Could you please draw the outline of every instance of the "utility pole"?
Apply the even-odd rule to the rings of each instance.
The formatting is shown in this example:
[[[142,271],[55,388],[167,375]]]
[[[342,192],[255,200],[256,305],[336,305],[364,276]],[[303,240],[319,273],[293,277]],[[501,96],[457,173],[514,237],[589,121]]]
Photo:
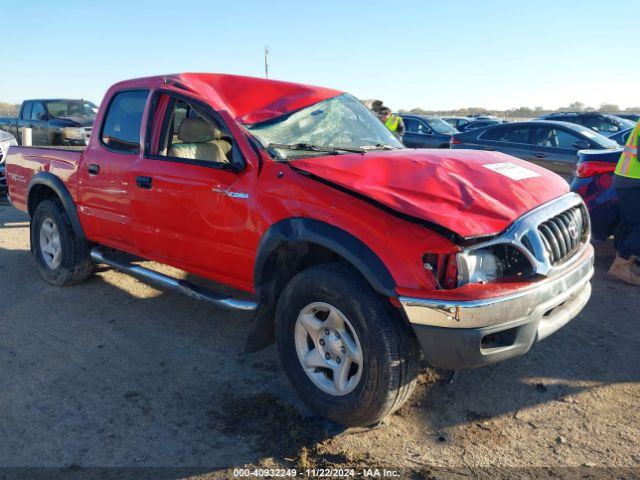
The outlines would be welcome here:
[[[264,47],[264,60],[265,74],[265,78],[269,79],[269,65],[268,61],[269,53],[269,47],[268,45]]]

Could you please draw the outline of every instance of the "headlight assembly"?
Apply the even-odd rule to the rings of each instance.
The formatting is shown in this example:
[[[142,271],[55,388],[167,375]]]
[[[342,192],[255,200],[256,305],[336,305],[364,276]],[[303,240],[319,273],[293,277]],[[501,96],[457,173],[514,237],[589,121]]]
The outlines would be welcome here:
[[[68,127],[64,128],[64,134],[65,138],[72,140],[84,140],[85,138],[85,132],[84,128],[78,127]]]
[[[457,254],[458,278],[458,287],[470,283],[484,283],[493,281],[501,277],[503,273],[503,267],[501,261],[494,254],[487,250],[478,250],[474,251],[461,253]]]

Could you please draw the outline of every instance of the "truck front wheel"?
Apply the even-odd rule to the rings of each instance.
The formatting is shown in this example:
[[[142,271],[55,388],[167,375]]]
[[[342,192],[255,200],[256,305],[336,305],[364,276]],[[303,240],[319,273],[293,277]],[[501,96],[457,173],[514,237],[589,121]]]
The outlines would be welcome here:
[[[38,204],[31,221],[31,249],[35,257],[37,267],[42,277],[48,282],[57,286],[71,285],[81,282],[90,276],[92,269],[87,242],[77,237],[61,202],[57,199],[46,199]]]
[[[411,330],[383,301],[359,275],[344,265],[331,263],[318,266],[302,271],[290,281],[281,295],[276,312],[276,335],[278,348],[284,369],[293,387],[306,404],[321,415],[339,424],[347,426],[368,426],[376,423],[400,407],[413,391],[419,366],[419,346]]]

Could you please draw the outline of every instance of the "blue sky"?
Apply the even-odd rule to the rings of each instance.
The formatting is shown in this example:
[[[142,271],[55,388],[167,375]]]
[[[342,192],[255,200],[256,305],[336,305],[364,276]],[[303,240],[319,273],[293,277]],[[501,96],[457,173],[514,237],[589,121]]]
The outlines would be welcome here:
[[[619,0],[615,2],[566,0],[346,1],[305,1],[129,0],[92,1],[0,0],[4,60],[0,82],[0,101],[18,102],[27,97],[80,97],[100,102],[107,87],[116,81],[139,76],[186,71],[207,71],[263,76],[263,45],[270,45],[272,78],[333,87],[351,92],[361,98],[381,98],[394,109],[417,107],[440,109],[477,105],[500,109],[525,105],[555,108],[577,100],[595,106],[608,101],[625,107],[640,106],[640,67],[637,38],[640,31],[640,0]]]

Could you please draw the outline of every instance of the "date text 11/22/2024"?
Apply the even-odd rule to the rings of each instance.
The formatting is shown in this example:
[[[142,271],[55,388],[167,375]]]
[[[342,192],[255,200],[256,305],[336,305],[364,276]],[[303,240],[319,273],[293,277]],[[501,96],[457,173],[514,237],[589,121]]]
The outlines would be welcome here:
[[[383,468],[364,468],[360,469],[346,468],[309,468],[304,470],[280,468],[256,468],[252,469],[244,468],[233,469],[233,476],[237,478],[259,477],[266,478],[272,478],[276,477],[287,478],[297,477],[310,478],[397,478],[401,475],[398,470]]]

